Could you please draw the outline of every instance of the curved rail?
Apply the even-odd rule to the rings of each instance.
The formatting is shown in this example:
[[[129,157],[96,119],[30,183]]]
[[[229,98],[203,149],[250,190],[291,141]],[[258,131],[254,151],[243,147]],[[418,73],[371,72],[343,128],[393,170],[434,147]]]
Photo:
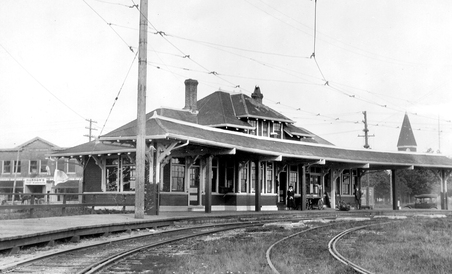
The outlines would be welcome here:
[[[346,258],[337,251],[336,247],[336,243],[344,236],[354,231],[362,229],[370,226],[372,225],[363,225],[365,226],[361,226],[348,229],[343,231],[332,238],[328,244],[328,248],[331,255],[335,258],[342,263],[351,267],[356,271],[359,273],[366,274],[370,274],[374,273],[368,270],[367,270],[356,264],[355,264]]]
[[[331,224],[327,225],[316,227],[311,228],[292,234],[281,239],[276,242],[269,247],[266,252],[266,256],[267,262],[270,267],[274,273],[279,274],[279,273],[271,261],[271,259],[270,257],[272,248],[278,244],[288,239],[298,235],[301,234],[314,230],[331,226],[336,224]]]
[[[355,264],[346,258],[337,251],[336,247],[336,243],[343,237],[348,234],[357,230],[363,229],[371,226],[378,225],[382,225],[392,223],[390,222],[386,222],[384,223],[380,223],[361,226],[348,229],[343,231],[332,238],[328,244],[328,248],[331,255],[339,261],[351,267],[356,271],[359,273],[366,274],[371,274],[374,273],[368,270],[367,270],[356,264]]]
[[[174,242],[194,237],[215,233],[230,230],[247,227],[254,226],[262,225],[262,223],[251,223],[245,224],[241,223],[236,225],[225,228],[220,228],[212,230],[205,232],[194,233],[189,235],[177,236],[168,239],[141,246],[118,253],[97,262],[76,273],[79,274],[90,274],[99,272],[109,266],[115,263],[121,259],[130,255],[137,252],[150,248],[171,243]]]
[[[246,222],[221,223],[188,227],[168,230],[157,232],[151,232],[127,237],[118,239],[108,240],[107,241],[90,244],[83,245],[68,249],[64,250],[55,251],[49,252],[24,260],[6,265],[1,268],[0,271],[1,272],[5,271],[14,272],[14,268],[22,266],[27,265],[53,257],[70,254],[71,252],[75,252],[89,248],[93,248],[114,243],[123,242],[142,238],[162,235],[171,233],[194,230],[199,229],[204,229],[218,227],[223,227],[222,230],[234,229],[234,227],[247,225],[249,226],[256,225],[260,225],[268,221],[250,221]],[[212,233],[216,232],[211,230],[205,234]],[[231,227],[225,228],[227,226]]]

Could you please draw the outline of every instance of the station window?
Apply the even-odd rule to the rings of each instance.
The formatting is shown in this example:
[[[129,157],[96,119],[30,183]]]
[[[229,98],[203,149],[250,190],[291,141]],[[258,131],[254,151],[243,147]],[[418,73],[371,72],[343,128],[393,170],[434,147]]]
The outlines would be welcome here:
[[[250,169],[251,171],[251,193],[255,193],[256,177],[256,166],[254,161],[251,161]]]
[[[257,135],[257,121],[255,120],[248,120],[248,123],[255,129],[249,130],[249,134],[253,135]]]
[[[220,179],[219,186],[219,192],[221,193],[234,192],[234,162],[231,160],[227,160],[223,166],[224,168],[224,178],[222,174],[221,176],[222,178]]]
[[[240,192],[245,193],[249,190],[247,188],[248,186],[248,179],[249,181],[248,174],[248,165],[249,167],[248,161],[241,166],[240,173]]]
[[[119,191],[119,182],[120,178],[118,173],[119,169],[119,157],[115,158],[107,158],[106,161],[106,191],[110,192]]]
[[[282,128],[280,123],[273,123],[273,131],[272,129],[271,135],[270,137],[278,139],[281,139],[281,128]]]
[[[266,177],[266,186],[265,193],[273,193],[273,188],[274,190],[273,184],[274,180],[273,179],[273,163],[269,162],[265,163],[267,164],[263,163],[266,168],[265,179]]]
[[[10,161],[3,161],[3,166],[2,173],[7,174],[11,173],[12,167],[12,162]]]
[[[127,156],[123,157],[122,158],[122,168],[121,166],[122,172],[122,191],[134,191],[135,189],[136,177],[136,167],[135,163],[132,159],[131,157]]]
[[[38,172],[38,161],[36,160],[30,160],[29,165],[29,174],[37,174]]]
[[[171,186],[170,190],[176,192],[183,192],[185,188],[185,159],[183,158],[174,158],[172,159],[171,172]]]
[[[189,183],[190,187],[199,187],[200,179],[200,170],[199,159],[197,159],[190,168],[189,171]]]
[[[298,171],[297,166],[290,166],[289,181],[289,186],[291,186],[294,188],[294,192],[298,194],[299,194],[298,185]]]
[[[353,173],[351,170],[346,170],[343,172],[342,181],[341,194],[344,195],[351,195],[354,193],[352,192],[355,179]]]
[[[269,122],[267,121],[262,121],[262,136],[267,137],[269,136],[268,128],[269,126]]]

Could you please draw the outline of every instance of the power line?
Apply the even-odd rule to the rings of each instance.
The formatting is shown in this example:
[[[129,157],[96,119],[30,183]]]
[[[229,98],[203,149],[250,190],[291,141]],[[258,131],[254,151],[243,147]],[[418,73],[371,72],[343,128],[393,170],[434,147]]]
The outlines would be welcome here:
[[[102,135],[104,129],[108,121],[118,99],[121,92],[128,77],[138,55],[138,51],[137,51],[130,65],[125,77],[117,94],[114,100],[109,112],[101,130],[99,135]]]
[[[129,49],[130,51],[134,52],[133,48],[132,48],[112,26],[112,24],[111,24],[104,19],[95,9],[84,0],[82,0],[93,12],[107,24],[110,28],[124,43]]]
[[[67,108],[73,112],[75,114],[83,119],[85,119],[82,115],[77,112],[65,103],[52,92],[39,81],[30,71],[26,68],[1,44],[0,45],[3,49],[29,76],[34,80],[45,90],[62,104]]]

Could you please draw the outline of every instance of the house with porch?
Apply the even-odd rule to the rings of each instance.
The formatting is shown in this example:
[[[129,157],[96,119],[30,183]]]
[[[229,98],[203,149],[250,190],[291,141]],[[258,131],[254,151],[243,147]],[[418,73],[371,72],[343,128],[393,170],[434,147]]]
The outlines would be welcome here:
[[[293,186],[298,208],[303,210],[311,203],[316,203],[327,194],[333,208],[339,199],[348,203],[354,203],[354,192],[361,189],[360,179],[368,170],[386,170],[426,168],[434,170],[441,181],[443,191],[447,192],[446,181],[452,169],[452,159],[439,155],[404,152],[385,152],[372,150],[340,148],[306,129],[295,126],[294,121],[263,104],[263,94],[258,86],[250,97],[244,94],[219,91],[197,100],[197,80],[187,79],[185,83],[185,107],[181,109],[160,108],[148,113],[146,117],[146,128],[147,188],[155,190],[151,196],[147,196],[147,208],[152,208],[156,212],[160,211],[219,210],[277,210],[285,207],[287,187]],[[84,167],[83,192],[96,194],[99,204],[103,202],[110,204],[119,192],[127,196],[132,206],[136,180],[136,159],[137,121],[134,120],[102,136],[98,140],[54,153],[51,157],[75,159]],[[393,171],[393,196],[397,201],[397,180]],[[443,208],[448,207],[441,198]]]

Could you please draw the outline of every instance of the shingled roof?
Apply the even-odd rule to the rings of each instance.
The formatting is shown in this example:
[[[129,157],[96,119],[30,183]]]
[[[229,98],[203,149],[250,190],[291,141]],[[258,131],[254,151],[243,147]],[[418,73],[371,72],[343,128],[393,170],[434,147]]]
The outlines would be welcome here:
[[[452,169],[452,159],[442,155],[399,152],[386,152],[370,150],[362,150],[343,148],[333,146],[300,142],[296,141],[275,139],[271,138],[238,133],[185,122],[156,115],[146,121],[146,139],[158,140],[159,139],[171,139],[190,142],[190,144],[194,144],[213,147],[235,149],[239,151],[257,154],[273,156],[279,156],[286,158],[312,160],[322,161],[326,164],[355,164],[368,165],[369,169],[390,168],[412,168],[416,167]],[[135,124],[131,126],[102,136],[101,139],[114,141],[129,140],[135,139],[137,135],[137,128]]]

